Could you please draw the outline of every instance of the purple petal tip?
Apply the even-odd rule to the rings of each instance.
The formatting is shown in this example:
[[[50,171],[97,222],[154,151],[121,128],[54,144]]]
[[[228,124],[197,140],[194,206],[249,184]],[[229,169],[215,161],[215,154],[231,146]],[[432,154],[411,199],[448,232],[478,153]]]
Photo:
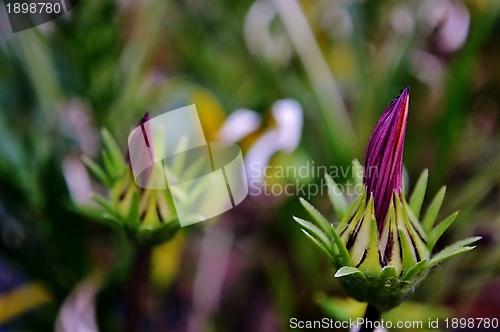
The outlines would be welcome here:
[[[402,187],[402,167],[404,144],[408,113],[410,88],[407,87],[401,90],[401,95],[394,99],[385,110],[376,125],[369,140],[364,161],[365,169],[364,181],[369,197],[373,196],[375,208],[375,216],[380,230],[382,229],[394,191],[399,192]]]

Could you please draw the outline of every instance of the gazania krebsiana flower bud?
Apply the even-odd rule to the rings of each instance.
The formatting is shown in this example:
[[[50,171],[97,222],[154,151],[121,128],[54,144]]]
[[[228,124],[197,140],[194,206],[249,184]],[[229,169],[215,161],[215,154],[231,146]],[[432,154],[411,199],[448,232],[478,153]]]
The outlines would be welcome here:
[[[405,88],[399,97],[393,100],[378,122],[370,138],[366,152],[364,173],[358,161],[353,162],[354,173],[357,177],[356,182],[365,184],[361,195],[349,206],[336,183],[326,175],[330,198],[339,222],[334,226],[309,203],[301,198],[301,203],[312,217],[316,224],[294,217],[301,226],[303,231],[325,254],[337,270],[335,275],[350,295],[359,301],[368,303],[382,312],[388,311],[403,302],[426,276],[431,268],[446,259],[474,248],[471,244],[481,238],[473,237],[458,242],[433,255],[431,253],[437,241],[454,220],[457,213],[452,214],[436,226],[434,225],[445,194],[444,186],[435,196],[422,220],[420,213],[427,185],[428,175],[427,169],[422,173],[408,202],[402,190],[402,163],[404,140],[409,102],[409,89]]]

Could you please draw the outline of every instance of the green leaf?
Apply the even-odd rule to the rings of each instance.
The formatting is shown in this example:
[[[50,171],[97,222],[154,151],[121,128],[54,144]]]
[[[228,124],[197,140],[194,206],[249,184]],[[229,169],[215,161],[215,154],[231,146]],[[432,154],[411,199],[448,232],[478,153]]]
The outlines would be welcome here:
[[[433,251],[432,250],[439,239],[449,227],[453,222],[458,214],[458,212],[455,212],[440,223],[434,228],[430,234],[428,241],[428,244],[429,250]]]
[[[364,276],[363,272],[355,267],[345,266],[341,268],[336,272],[335,277],[338,278],[344,277],[352,274],[359,273],[363,275]]]
[[[343,194],[339,187],[331,177],[326,173],[325,176],[327,182],[329,198],[335,210],[337,218],[340,222],[344,217],[349,208],[349,206]]]
[[[330,262],[334,267],[338,268],[339,264],[336,259],[335,259],[327,248],[316,238],[305,230],[301,228],[301,230],[306,236],[308,238],[325,254]]]
[[[430,234],[442,204],[446,192],[446,188],[447,187],[443,186],[436,195],[432,201],[427,211],[423,220],[423,227],[426,234]]]
[[[434,266],[447,259],[457,255],[461,253],[469,251],[475,248],[475,246],[468,246],[471,244],[481,239],[481,237],[477,236],[475,237],[471,237],[464,240],[459,241],[447,247],[432,257],[432,258],[429,262],[428,266],[430,267]]]
[[[425,195],[426,190],[428,181],[428,171],[429,170],[425,169],[420,176],[410,197],[409,204],[413,212],[417,219],[419,218],[421,209]]]
[[[86,156],[84,155],[81,160],[90,170],[98,179],[101,182],[107,187],[108,187],[109,181],[103,169],[96,163]]]
[[[332,247],[332,243],[324,233],[323,231],[313,224],[303,219],[293,216],[294,220],[301,225],[301,227],[320,241],[328,250],[329,251],[331,251]]]
[[[325,234],[330,237],[334,235],[332,233],[332,229],[331,225],[326,219],[317,209],[304,199],[303,198],[299,198],[300,201],[303,206],[306,210],[308,212]]]

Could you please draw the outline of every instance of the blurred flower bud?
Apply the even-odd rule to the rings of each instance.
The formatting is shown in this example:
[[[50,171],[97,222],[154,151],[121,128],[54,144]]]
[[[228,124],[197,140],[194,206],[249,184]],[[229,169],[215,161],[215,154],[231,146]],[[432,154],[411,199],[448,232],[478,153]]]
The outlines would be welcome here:
[[[130,157],[128,151],[125,159],[117,144],[106,129],[101,131],[104,147],[102,154],[104,167],[102,168],[85,156],[82,160],[109,191],[109,199],[93,193],[93,199],[105,209],[104,217],[121,230],[131,242],[137,245],[154,245],[170,239],[176,232],[180,226],[169,189],[153,190],[141,188],[136,185],[130,163]],[[149,119],[147,112],[138,125],[147,130],[147,126],[143,126]],[[154,181],[152,174],[146,174],[142,181]],[[147,133],[143,133],[147,145]]]

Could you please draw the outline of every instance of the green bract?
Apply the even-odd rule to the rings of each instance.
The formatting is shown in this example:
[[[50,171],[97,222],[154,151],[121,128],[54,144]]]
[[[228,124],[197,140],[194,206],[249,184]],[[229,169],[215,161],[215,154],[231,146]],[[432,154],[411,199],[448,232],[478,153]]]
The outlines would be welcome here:
[[[438,192],[428,208],[421,222],[420,213],[427,185],[428,175],[427,170],[422,173],[408,204],[403,193],[394,192],[388,213],[380,231],[377,227],[372,196],[368,199],[365,191],[349,206],[338,185],[327,175],[326,178],[329,189],[329,196],[339,221],[335,226],[331,223],[307,201],[301,198],[301,203],[314,220],[314,224],[294,216],[307,237],[315,243],[337,270],[335,275],[349,294],[358,301],[367,302],[383,313],[399,305],[414,291],[416,287],[427,275],[432,267],[453,256],[473,249],[472,243],[478,241],[481,237],[472,237],[458,242],[433,255],[431,253],[437,241],[454,220],[458,213],[454,213],[435,226],[435,222],[445,194],[445,187]],[[361,174],[359,162],[355,160],[354,165],[357,175]]]

